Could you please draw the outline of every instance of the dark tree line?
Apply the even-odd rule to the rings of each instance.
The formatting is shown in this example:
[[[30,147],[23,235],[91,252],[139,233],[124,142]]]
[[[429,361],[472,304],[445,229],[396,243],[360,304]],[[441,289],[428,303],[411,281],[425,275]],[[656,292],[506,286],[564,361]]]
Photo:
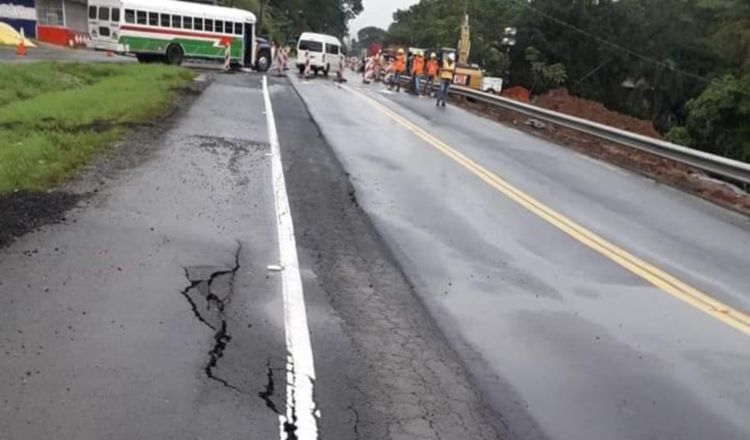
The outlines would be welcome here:
[[[224,0],[220,3],[225,5],[234,6],[253,11],[259,17],[261,34],[269,35],[274,39],[281,42],[293,39],[303,32],[308,31],[325,33],[342,37],[348,32],[348,21],[356,17],[363,9],[362,0]]]
[[[508,70],[511,84],[524,86],[540,93],[547,88],[565,85],[573,94],[604,103],[609,108],[653,121],[656,127],[671,139],[693,147],[750,162],[750,0],[423,0],[409,9],[396,12],[385,39],[389,42],[432,48],[457,45],[459,24],[464,10],[470,14],[472,29],[472,62],[480,64],[491,74],[503,76]],[[503,43],[506,27],[517,28],[516,44],[510,48]]]

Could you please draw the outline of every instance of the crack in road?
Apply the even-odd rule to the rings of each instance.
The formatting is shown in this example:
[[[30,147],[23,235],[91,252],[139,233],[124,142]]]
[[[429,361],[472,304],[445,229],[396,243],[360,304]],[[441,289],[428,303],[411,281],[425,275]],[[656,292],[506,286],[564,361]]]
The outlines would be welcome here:
[[[275,404],[271,398],[274,396],[275,390],[275,384],[273,372],[270,359],[267,362],[267,382],[265,387],[263,391],[258,393],[258,396],[265,402],[267,407],[272,410],[276,414],[280,414]]]
[[[185,276],[191,284],[180,292],[189,303],[196,318],[214,332],[214,343],[208,353],[209,359],[203,370],[209,379],[217,382],[241,394],[246,393],[217,375],[215,371],[219,362],[232,339],[231,335],[227,329],[227,320],[225,314],[225,309],[234,293],[235,276],[241,267],[240,256],[242,249],[242,245],[239,241],[234,256],[234,266],[228,269],[206,266],[184,267]],[[229,276],[227,294],[223,298],[214,291],[214,284],[221,276]]]
[[[355,437],[356,440],[358,440],[360,437],[359,429],[360,417],[358,410],[355,408],[353,404],[351,404],[346,408],[354,414],[354,418],[353,429]]]

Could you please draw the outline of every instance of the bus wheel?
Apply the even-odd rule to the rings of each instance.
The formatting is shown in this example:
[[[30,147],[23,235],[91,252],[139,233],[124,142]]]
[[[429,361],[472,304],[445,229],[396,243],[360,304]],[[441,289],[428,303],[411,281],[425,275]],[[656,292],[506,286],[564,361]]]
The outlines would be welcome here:
[[[258,54],[258,58],[256,62],[256,69],[260,72],[264,72],[268,71],[271,66],[271,56],[270,51],[264,50]]]
[[[184,52],[180,45],[175,44],[171,44],[167,49],[166,56],[166,63],[170,65],[174,65],[178,66],[182,64],[184,57]]]

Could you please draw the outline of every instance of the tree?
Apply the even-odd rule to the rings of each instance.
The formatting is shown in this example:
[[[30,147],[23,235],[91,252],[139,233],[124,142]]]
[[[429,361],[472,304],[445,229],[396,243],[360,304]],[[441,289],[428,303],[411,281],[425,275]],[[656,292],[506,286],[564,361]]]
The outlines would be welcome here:
[[[673,129],[668,136],[670,140],[686,143],[689,146],[745,161],[750,161],[750,74],[742,78],[737,78],[731,75],[727,75],[712,84],[698,97],[689,101],[686,106],[687,116],[685,128],[680,127]]]
[[[511,65],[508,83],[542,91],[549,87],[564,85],[575,95],[600,102],[611,109],[653,121],[658,130],[665,133],[674,127],[686,126],[674,133],[688,133],[695,147],[746,158],[744,136],[750,136],[742,127],[731,132],[731,148],[715,150],[717,146],[705,134],[711,131],[697,128],[702,124],[728,130],[736,115],[745,115],[741,107],[745,101],[732,91],[742,87],[729,84],[725,78],[729,75],[742,85],[750,73],[750,0],[532,0],[422,0],[409,8],[396,12],[389,30],[390,38],[399,43],[428,48],[456,47],[459,31],[459,21],[465,11],[470,14],[472,30],[471,62],[478,63],[491,74],[504,74],[506,66]],[[518,28],[517,43],[512,49],[502,45],[505,26]],[[732,104],[738,106],[734,115],[729,110]],[[530,47],[536,50],[528,60]],[[719,101],[730,107],[718,106]]]
[[[378,43],[382,44],[388,37],[388,33],[383,29],[376,27],[366,27],[357,32],[357,38],[359,47],[366,49],[370,47],[372,43]]]
[[[526,49],[526,60],[530,65],[534,80],[531,89],[532,94],[536,90],[536,86],[540,86],[545,90],[563,85],[567,79],[566,69],[562,63],[548,64],[543,61],[541,52],[531,46]]]
[[[263,34],[269,34],[272,38],[283,42],[287,39],[307,31],[326,33],[342,37],[348,33],[348,22],[362,12],[363,8],[362,0],[222,0],[221,4],[247,9],[259,15],[259,20],[262,24],[259,32]],[[260,18],[261,8],[263,13]]]

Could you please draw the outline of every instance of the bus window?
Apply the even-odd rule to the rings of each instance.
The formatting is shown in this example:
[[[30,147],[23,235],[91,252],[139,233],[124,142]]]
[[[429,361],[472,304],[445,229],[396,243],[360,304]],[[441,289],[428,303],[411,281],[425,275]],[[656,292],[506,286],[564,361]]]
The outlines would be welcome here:
[[[299,51],[304,51],[317,52],[319,53],[323,51],[323,45],[321,42],[306,40],[302,40],[299,44]]]
[[[162,27],[170,27],[170,15],[168,14],[160,14],[161,20],[160,22]]]
[[[145,11],[138,11],[136,12],[137,20],[137,24],[142,25],[146,25],[147,23],[147,15]]]
[[[148,24],[152,26],[158,26],[159,22],[159,18],[158,15],[160,14],[153,12],[149,12],[148,15]]]
[[[213,20],[211,19],[205,19],[204,26],[204,30],[207,32],[212,32],[213,30]]]
[[[120,21],[120,9],[118,8],[113,8],[111,12],[111,20],[112,22],[119,23]]]
[[[95,6],[89,6],[89,10],[88,15],[89,19],[95,20],[97,17],[97,7]]]
[[[100,7],[98,16],[99,20],[104,21],[109,21],[110,17],[110,9],[107,7]]]
[[[125,20],[126,23],[135,24],[135,12],[134,10],[126,9],[125,12],[124,16]]]
[[[203,30],[203,19],[201,18],[195,18],[194,21],[194,30],[198,30],[199,31]]]
[[[172,18],[172,27],[175,28],[182,28],[182,17],[177,15],[173,15]]]
[[[224,25],[223,21],[219,20],[216,20],[215,23],[215,32],[219,33],[223,33],[224,31]]]
[[[243,25],[240,23],[235,23],[234,26],[234,33],[237,35],[243,35]]]
[[[186,29],[191,29],[193,28],[192,24],[192,17],[184,16],[183,19],[183,28]]]

